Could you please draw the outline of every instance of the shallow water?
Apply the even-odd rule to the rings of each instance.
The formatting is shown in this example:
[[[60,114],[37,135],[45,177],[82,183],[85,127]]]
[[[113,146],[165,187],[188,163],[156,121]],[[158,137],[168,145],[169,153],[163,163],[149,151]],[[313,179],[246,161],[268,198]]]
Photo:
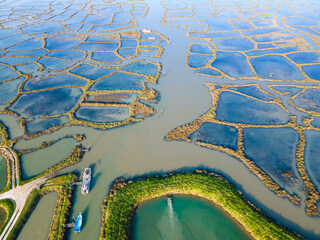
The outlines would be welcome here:
[[[208,88],[201,83],[207,82],[235,84],[234,80],[200,76],[186,66],[186,58],[188,46],[192,43],[196,42],[200,44],[207,43],[201,38],[241,37],[240,33],[235,31],[231,24],[220,18],[227,17],[235,17],[230,12],[222,11],[217,22],[210,22],[210,27],[223,28],[227,26],[233,32],[209,33],[196,33],[192,34],[197,40],[186,38],[186,31],[182,29],[174,29],[160,24],[165,11],[159,1],[148,0],[148,4],[150,8],[148,15],[140,20],[138,29],[145,28],[160,32],[169,38],[170,44],[165,47],[163,56],[157,61],[163,62],[163,72],[166,76],[159,79],[159,85],[148,85],[158,89],[160,96],[160,102],[155,106],[158,111],[154,116],[140,123],[106,131],[100,131],[89,128],[79,127],[65,128],[57,132],[29,141],[22,140],[14,147],[25,148],[39,146],[41,142],[60,138],[69,133],[84,133],[88,136],[84,144],[91,147],[91,151],[85,154],[83,161],[60,172],[76,171],[80,174],[86,166],[90,166],[93,170],[92,190],[88,196],[81,196],[79,188],[76,188],[72,215],[76,216],[80,210],[84,217],[84,227],[81,233],[76,235],[70,230],[68,235],[70,239],[99,239],[101,220],[101,205],[111,183],[116,177],[123,176],[129,177],[144,174],[161,173],[169,171],[186,170],[197,168],[207,168],[215,170],[223,174],[241,190],[248,199],[281,223],[292,228],[310,239],[319,239],[320,232],[319,227],[320,221],[318,217],[311,218],[305,215],[304,206],[294,206],[286,199],[279,198],[263,185],[259,179],[251,173],[241,162],[222,153],[199,147],[183,142],[167,142],[163,140],[164,136],[174,128],[194,120],[207,111],[212,106]],[[228,54],[224,52],[219,55],[221,65],[217,64],[217,68],[221,67],[229,74],[236,77],[243,76],[254,76],[243,53],[234,53]],[[21,28],[27,32],[58,31],[62,30],[61,25],[52,22]],[[21,132],[11,116],[0,117],[8,125],[13,136],[20,136]],[[95,73],[89,73],[84,69],[75,68],[74,73],[94,80],[98,77],[102,77],[106,74],[103,70],[101,75]],[[81,31],[96,30],[108,31],[121,25],[98,26],[91,29],[92,24],[82,26]],[[119,82],[108,82],[108,77],[99,82],[101,89],[119,89]],[[120,84],[121,89],[141,88],[141,81],[130,82],[125,79]],[[244,36],[261,34],[280,30],[269,28],[243,32]],[[39,154],[29,167],[42,166],[44,154]],[[25,227],[25,231],[31,233],[37,224],[31,223]],[[275,82],[266,81],[258,83],[265,91],[268,85]],[[257,83],[252,79],[242,79],[240,84]],[[304,192],[297,187],[295,191],[304,199]],[[125,21],[127,17],[118,15],[117,22]],[[60,46],[54,42],[58,39],[53,38],[51,46]],[[37,109],[36,105],[31,108],[41,113],[44,109]],[[74,46],[72,41],[68,41],[66,45],[71,44],[66,49]],[[50,219],[46,218],[41,221],[50,224]],[[196,12],[209,11],[205,9],[198,8]],[[80,44],[83,48],[93,43]],[[248,48],[248,44],[243,44],[242,49]],[[10,44],[5,42],[0,40],[0,44]],[[7,69],[10,78],[14,77]],[[229,66],[232,59],[234,67]],[[170,8],[174,8],[176,4],[171,4]],[[244,10],[244,14],[253,14]],[[229,43],[228,49],[234,49]],[[287,120],[286,114],[281,119]],[[45,210],[38,207],[40,212]],[[98,43],[95,47],[102,47]],[[231,55],[231,59],[224,58]],[[140,57],[136,59],[150,59]],[[236,25],[241,28],[241,23]],[[184,7],[186,4],[178,4]],[[107,12],[115,10],[107,9]],[[56,109],[52,107],[54,114]],[[80,13],[86,14],[84,10]]]
[[[0,192],[6,185],[7,181],[6,177],[7,179],[7,170],[6,161],[2,156],[1,154],[0,156]]]
[[[162,239],[197,240],[199,239],[208,240],[230,239],[239,240],[251,239],[247,233],[229,216],[219,208],[211,203],[204,200],[193,197],[181,196],[173,196],[173,203],[167,203],[166,198],[161,198],[149,201],[141,205],[137,210],[134,218],[134,222],[132,228],[132,234],[131,238],[134,240],[145,240],[149,239],[158,240]]]
[[[47,194],[41,198],[36,207],[36,208],[32,213],[28,221],[22,229],[17,239],[19,240],[34,239],[47,239],[49,232],[57,199],[58,195],[54,192]],[[29,231],[31,227],[32,231]]]
[[[73,149],[76,144],[76,139],[66,138],[68,139],[63,139],[52,145],[40,150],[22,155],[21,159],[21,163],[22,179],[28,179],[37,175],[43,172],[47,169],[55,165],[65,159],[71,153]]]

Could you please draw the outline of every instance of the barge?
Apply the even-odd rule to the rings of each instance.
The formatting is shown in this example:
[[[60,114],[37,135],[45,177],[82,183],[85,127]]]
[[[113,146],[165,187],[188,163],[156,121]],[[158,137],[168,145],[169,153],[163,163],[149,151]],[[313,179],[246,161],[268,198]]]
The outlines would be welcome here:
[[[83,173],[83,178],[82,182],[81,193],[84,195],[88,194],[90,190],[91,174],[91,168],[85,168],[85,169]]]

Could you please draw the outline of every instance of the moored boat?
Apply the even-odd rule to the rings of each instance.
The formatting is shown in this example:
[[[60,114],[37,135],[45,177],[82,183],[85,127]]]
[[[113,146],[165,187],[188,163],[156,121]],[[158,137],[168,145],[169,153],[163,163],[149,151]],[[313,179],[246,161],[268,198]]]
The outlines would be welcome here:
[[[91,168],[85,168],[84,172],[83,173],[83,178],[82,182],[81,193],[85,195],[86,194],[88,194],[90,190],[91,174]]]
[[[77,233],[81,231],[82,223],[82,216],[81,212],[80,212],[77,217],[75,223],[74,232]]]

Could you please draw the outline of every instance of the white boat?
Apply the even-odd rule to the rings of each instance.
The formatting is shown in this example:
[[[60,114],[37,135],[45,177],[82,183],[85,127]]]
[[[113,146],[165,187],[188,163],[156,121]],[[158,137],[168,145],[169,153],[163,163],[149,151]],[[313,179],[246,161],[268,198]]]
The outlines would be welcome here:
[[[85,168],[85,169],[83,173],[83,178],[82,182],[81,193],[85,195],[89,193],[90,189],[91,177],[91,168]]]

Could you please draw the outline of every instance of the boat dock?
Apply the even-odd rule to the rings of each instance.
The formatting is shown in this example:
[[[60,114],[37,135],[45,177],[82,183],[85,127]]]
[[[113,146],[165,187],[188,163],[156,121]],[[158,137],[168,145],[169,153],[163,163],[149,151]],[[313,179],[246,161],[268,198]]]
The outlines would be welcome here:
[[[84,195],[88,194],[90,190],[91,176],[92,173],[91,168],[85,168],[85,169],[83,173],[83,177],[82,181],[75,182],[71,183],[69,187],[76,186],[81,186],[81,193]]]
[[[64,225],[64,228],[73,228],[75,225],[74,221],[73,223],[69,223]]]
[[[82,184],[82,182],[74,182],[72,183],[71,183],[70,187],[75,186],[81,186]]]

